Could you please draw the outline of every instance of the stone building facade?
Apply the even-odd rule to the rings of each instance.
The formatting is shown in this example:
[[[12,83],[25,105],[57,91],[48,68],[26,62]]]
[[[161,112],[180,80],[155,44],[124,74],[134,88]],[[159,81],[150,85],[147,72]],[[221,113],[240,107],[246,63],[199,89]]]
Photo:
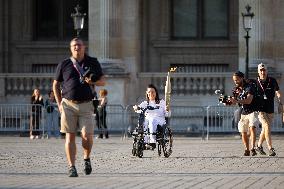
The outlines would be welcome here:
[[[250,32],[249,55],[249,71],[250,77],[255,77],[257,64],[261,62],[267,63],[271,74],[278,79],[281,86],[283,86],[284,56],[284,15],[283,11],[284,3],[280,0],[138,0],[20,0],[0,0],[0,85],[0,103],[27,103],[34,87],[39,87],[45,96],[50,89],[55,68],[58,63],[70,55],[68,47],[70,39],[75,35],[72,20],[70,16],[78,1],[87,15],[85,28],[81,34],[87,45],[89,55],[98,57],[107,76],[107,86],[110,103],[126,105],[135,103],[144,97],[145,86],[149,83],[155,83],[162,94],[164,89],[166,74],[170,67],[177,66],[177,72],[172,75],[173,98],[172,103],[178,105],[201,105],[216,104],[216,97],[213,92],[217,89],[222,89],[229,94],[232,86],[231,75],[237,70],[245,71],[245,40],[241,13],[245,11],[245,5],[250,4],[255,15],[252,28]]]

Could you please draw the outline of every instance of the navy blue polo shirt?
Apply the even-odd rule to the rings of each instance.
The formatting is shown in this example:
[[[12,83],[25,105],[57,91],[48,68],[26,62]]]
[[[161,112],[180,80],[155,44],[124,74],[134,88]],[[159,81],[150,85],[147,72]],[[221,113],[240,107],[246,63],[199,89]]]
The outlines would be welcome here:
[[[68,58],[61,62],[57,67],[55,76],[55,80],[62,83],[61,85],[62,89],[62,97],[68,99],[68,100],[85,101],[92,100],[93,98],[93,94],[90,85],[86,83],[82,84],[80,81],[80,75],[76,68],[73,65],[73,63],[70,58]],[[94,82],[97,81],[104,75],[101,68],[100,64],[97,59],[89,56],[85,55],[84,59],[80,62],[79,61],[79,65],[83,68],[84,71],[91,69],[94,73],[95,77],[94,78]]]
[[[270,113],[274,113],[274,102],[275,92],[279,90],[279,86],[275,78],[269,77],[267,77],[265,81],[261,81],[259,78],[257,81],[257,95],[258,107],[258,111],[263,112]]]

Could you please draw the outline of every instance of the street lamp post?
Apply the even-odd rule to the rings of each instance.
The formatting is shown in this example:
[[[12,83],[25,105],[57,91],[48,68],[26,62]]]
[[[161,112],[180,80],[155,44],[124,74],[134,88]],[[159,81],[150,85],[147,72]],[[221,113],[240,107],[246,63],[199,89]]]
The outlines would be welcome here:
[[[243,21],[243,27],[246,32],[246,35],[244,37],[246,41],[246,51],[245,72],[245,76],[248,80],[249,74],[249,56],[249,40],[250,36],[249,35],[249,31],[251,30],[252,26],[252,20],[254,16],[254,13],[249,11],[251,11],[251,6],[247,5],[245,8],[246,8],[246,13],[242,13]]]
[[[80,35],[80,33],[84,26],[84,18],[86,15],[86,13],[81,13],[80,10],[81,12],[81,8],[78,3],[77,6],[74,8],[76,12],[71,14],[72,19],[73,17],[74,29],[75,29],[77,33],[77,37],[81,36]]]

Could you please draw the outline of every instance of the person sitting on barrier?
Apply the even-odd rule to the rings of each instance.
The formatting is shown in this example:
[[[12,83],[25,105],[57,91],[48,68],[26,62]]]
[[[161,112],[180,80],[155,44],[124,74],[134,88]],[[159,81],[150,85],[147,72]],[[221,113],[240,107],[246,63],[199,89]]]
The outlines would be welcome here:
[[[164,100],[159,98],[159,96],[158,92],[156,88],[153,84],[149,84],[146,91],[146,100],[137,106],[137,105],[133,106],[133,108],[135,112],[139,112],[140,108],[144,109],[148,106],[150,106],[154,108],[153,110],[147,110],[145,113],[144,131],[150,130],[149,131],[150,135],[144,137],[144,141],[147,149],[152,148],[153,150],[156,146],[156,137],[155,132],[156,134],[157,126],[159,125],[161,126],[166,124],[166,117],[169,117],[170,112],[168,111],[168,107],[166,107],[166,104]]]
[[[256,101],[255,94],[256,96],[255,89],[255,83],[244,79],[244,75],[242,72],[238,71],[239,72],[234,73],[232,78],[235,84],[235,88],[233,90],[233,96],[229,98],[230,104],[234,105],[237,104],[241,107],[241,117],[239,122],[238,123],[238,129],[242,136],[242,140],[245,147],[244,157],[245,156],[250,156],[250,152],[252,156],[258,155],[257,154],[255,148],[256,137],[256,133],[255,129],[258,122],[256,113],[257,109]],[[248,131],[250,132],[251,145],[251,149],[250,151],[249,144],[249,140]]]

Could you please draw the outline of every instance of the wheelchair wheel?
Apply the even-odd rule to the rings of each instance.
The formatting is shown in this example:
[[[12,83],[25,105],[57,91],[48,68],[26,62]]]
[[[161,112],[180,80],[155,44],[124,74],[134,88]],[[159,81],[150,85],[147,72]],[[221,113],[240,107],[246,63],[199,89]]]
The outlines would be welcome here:
[[[136,150],[136,156],[138,156],[140,158],[144,157],[143,156],[143,152],[144,146],[143,145],[143,141],[140,141],[135,144],[137,144],[136,147],[137,147]]]
[[[161,156],[162,150],[162,146],[160,142],[158,142],[157,149],[158,151],[158,155]]]
[[[172,131],[167,125],[163,134],[163,138],[161,142],[162,147],[163,151],[164,157],[168,158],[172,153],[173,139]]]
[[[136,153],[137,149],[136,151],[137,142],[135,141],[133,142],[132,155],[135,156],[136,156]]]

